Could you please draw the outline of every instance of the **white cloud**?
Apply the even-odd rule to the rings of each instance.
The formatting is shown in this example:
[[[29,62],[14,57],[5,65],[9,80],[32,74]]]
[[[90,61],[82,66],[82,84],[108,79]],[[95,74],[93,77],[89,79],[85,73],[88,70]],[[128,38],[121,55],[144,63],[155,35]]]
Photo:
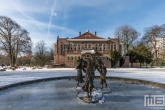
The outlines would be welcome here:
[[[30,32],[30,35],[34,43],[42,39],[49,43],[47,44],[49,45],[52,40],[52,39],[47,38],[47,34],[48,28],[56,31],[56,32],[60,30],[70,34],[75,33],[74,31],[62,26],[56,25],[51,23],[53,19],[53,17],[57,17],[57,12],[55,11],[56,5],[55,0],[33,0],[27,0],[29,1],[21,0],[0,0],[0,12],[2,16],[6,16],[9,17],[15,21],[29,32]],[[52,38],[57,35],[50,31],[49,33],[49,37]],[[52,2],[54,2],[53,6],[52,7]],[[46,17],[44,18],[39,18],[41,17]],[[49,20],[49,25],[48,23]],[[43,19],[45,20],[42,20]]]
[[[29,34],[35,42],[41,39],[43,39],[48,42],[55,41],[54,38],[58,35],[61,37],[73,37],[78,35],[78,31],[85,31],[88,27],[90,31],[91,29],[98,31],[98,36],[107,38],[108,37],[114,37],[114,31],[116,27],[114,26],[120,26],[124,22],[129,24],[133,22],[122,19],[121,13],[127,20],[128,13],[127,15],[127,11],[131,11],[135,9],[139,10],[141,4],[144,0],[133,0],[135,1],[129,0],[92,0],[0,0],[0,15],[9,17],[14,20],[24,28],[31,33]],[[161,10],[164,10],[164,7],[146,14],[145,16],[141,16],[143,20],[135,19],[133,23],[136,29],[140,27],[140,28],[144,28],[144,26],[155,23],[165,22],[164,19],[164,15]],[[135,21],[139,21],[136,24]],[[89,15],[89,20],[88,18]]]
[[[49,37],[50,29],[50,28],[52,21],[53,16],[54,16],[56,17],[57,15],[56,11],[55,13],[56,4],[55,0],[54,1],[53,6],[52,6],[49,18],[48,28],[47,35],[47,39]]]

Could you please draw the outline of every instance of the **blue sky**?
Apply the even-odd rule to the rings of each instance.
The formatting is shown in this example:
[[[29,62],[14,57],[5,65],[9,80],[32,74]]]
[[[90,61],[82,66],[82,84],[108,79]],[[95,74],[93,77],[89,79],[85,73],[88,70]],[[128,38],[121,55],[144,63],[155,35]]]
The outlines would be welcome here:
[[[144,28],[156,25],[161,25],[165,23],[165,0],[0,0],[0,15],[9,17],[13,19],[30,33],[30,37],[31,37],[34,44],[38,41],[43,40],[46,42],[47,46],[51,46],[52,44],[56,42],[56,38],[59,34],[60,37],[67,37],[71,38],[73,37],[77,37],[80,31],[83,33],[88,29],[92,34],[96,31],[98,36],[106,38],[111,37],[115,37],[114,34],[116,27],[122,26],[126,24],[130,25],[143,35]]]

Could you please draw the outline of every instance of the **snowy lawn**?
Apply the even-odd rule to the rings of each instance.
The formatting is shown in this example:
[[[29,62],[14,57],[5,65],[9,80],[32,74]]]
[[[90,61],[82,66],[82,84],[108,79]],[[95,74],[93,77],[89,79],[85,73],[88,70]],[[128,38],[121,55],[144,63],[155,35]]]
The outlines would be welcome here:
[[[26,81],[39,79],[56,77],[69,76],[76,76],[77,74],[77,72],[75,68],[64,68],[48,69],[44,68],[42,69],[38,69],[26,68],[24,71],[23,68],[21,68],[14,71],[12,70],[3,71],[0,71],[0,87],[1,87],[15,83],[23,82]],[[164,83],[165,85],[165,68],[108,68],[107,75],[108,76],[117,77],[130,78],[144,80],[161,83]],[[96,70],[95,75],[98,76],[99,76],[99,74]]]

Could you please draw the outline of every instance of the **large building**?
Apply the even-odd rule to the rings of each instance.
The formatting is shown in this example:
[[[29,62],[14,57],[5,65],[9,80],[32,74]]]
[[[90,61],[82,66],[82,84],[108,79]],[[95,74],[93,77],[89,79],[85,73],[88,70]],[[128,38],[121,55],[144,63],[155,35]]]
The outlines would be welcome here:
[[[154,52],[156,51],[157,57],[161,59],[164,60],[165,60],[165,37],[161,37],[159,38],[155,38],[157,39],[153,40],[152,45],[153,43],[152,47],[151,45],[152,53],[156,53]],[[154,56],[155,57],[156,59],[156,56]],[[155,48],[154,49],[154,47],[155,47]],[[155,49],[156,49],[157,50],[155,50]]]
[[[117,38],[109,38],[111,37],[106,38],[98,37],[96,32],[93,34],[88,31],[87,31],[84,33],[82,35],[80,31],[79,34],[77,37],[71,38],[63,38],[57,37],[57,41],[54,45],[54,64],[53,62],[54,67],[62,67],[60,66],[67,67],[74,67],[76,66],[78,57],[88,58],[93,57],[101,57],[102,60],[106,67],[111,67],[111,64],[109,59],[110,57],[110,50],[117,50],[121,52],[121,46],[119,43],[119,39]],[[116,66],[118,67],[119,66],[119,62]]]

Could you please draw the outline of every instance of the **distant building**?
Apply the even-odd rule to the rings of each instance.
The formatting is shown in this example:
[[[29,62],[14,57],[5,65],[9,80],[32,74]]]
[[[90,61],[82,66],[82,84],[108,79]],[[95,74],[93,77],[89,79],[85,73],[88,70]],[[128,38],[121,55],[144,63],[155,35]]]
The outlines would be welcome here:
[[[157,54],[158,58],[162,58],[160,59],[165,60],[165,37],[160,37],[162,38],[156,38],[156,41],[152,42],[156,44]],[[154,54],[154,50],[152,47],[152,51]]]
[[[82,35],[80,31],[79,34],[77,37],[71,38],[63,38],[57,37],[57,41],[54,45],[54,61],[53,66],[56,67],[62,67],[60,66],[67,67],[75,67],[77,59],[81,57],[85,58],[96,57],[94,58],[101,57],[102,60],[106,67],[111,67],[111,64],[109,60],[110,56],[110,50],[117,50],[121,52],[121,46],[119,43],[119,39],[117,38],[104,38],[98,37],[96,32],[93,34],[88,31],[84,33]],[[119,63],[115,66],[119,67]]]

